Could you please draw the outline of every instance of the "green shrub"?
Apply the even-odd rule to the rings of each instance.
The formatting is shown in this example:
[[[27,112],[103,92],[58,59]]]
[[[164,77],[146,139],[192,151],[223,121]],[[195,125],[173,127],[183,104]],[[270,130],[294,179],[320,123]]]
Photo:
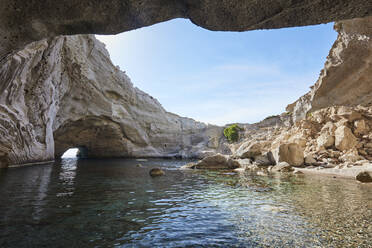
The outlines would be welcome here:
[[[241,129],[237,124],[233,124],[228,127],[227,126],[224,130],[224,135],[227,139],[230,142],[234,142],[238,141],[239,137],[239,130],[241,130]]]

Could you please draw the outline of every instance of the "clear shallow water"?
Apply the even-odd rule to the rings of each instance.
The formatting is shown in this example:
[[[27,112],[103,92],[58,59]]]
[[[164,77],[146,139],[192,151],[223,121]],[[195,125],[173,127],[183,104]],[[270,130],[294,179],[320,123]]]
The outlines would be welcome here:
[[[52,165],[45,165],[17,168],[0,171],[0,247],[204,247],[372,247],[372,185],[365,185],[352,181],[328,178],[283,176],[279,177],[261,177],[246,173],[234,173],[221,171],[207,172],[181,171],[176,169],[188,161],[166,160],[150,160],[146,162],[139,162],[135,160],[85,160],[65,159]],[[162,166],[167,176],[152,178],[148,175],[149,169]],[[137,167],[139,163],[144,167]]]

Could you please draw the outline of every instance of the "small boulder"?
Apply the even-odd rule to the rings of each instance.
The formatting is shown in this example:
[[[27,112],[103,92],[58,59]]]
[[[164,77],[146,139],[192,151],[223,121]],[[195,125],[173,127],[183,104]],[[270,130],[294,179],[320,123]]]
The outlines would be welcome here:
[[[349,107],[342,106],[338,108],[337,114],[340,116],[341,116],[351,122],[362,118],[362,115],[358,112],[357,112]]]
[[[254,162],[259,166],[266,166],[275,165],[275,160],[273,156],[272,152],[266,152],[268,153],[254,157]]]
[[[363,183],[372,183],[372,175],[371,175],[372,173],[371,172],[363,171],[365,172],[361,172],[356,176],[356,180],[357,180]]]
[[[240,146],[236,153],[237,156],[242,159],[249,158],[253,158],[256,156],[262,155],[261,154],[261,150],[262,148],[260,143],[256,143],[246,142]]]
[[[154,168],[152,169],[151,169],[149,173],[151,177],[161,176],[165,175],[165,173],[162,169],[158,168]]]
[[[335,145],[337,149],[341,151],[345,151],[353,148],[358,144],[357,139],[353,134],[349,127],[343,126],[341,126],[337,128],[335,132]]]
[[[317,146],[320,147],[328,148],[332,147],[335,143],[335,139],[333,135],[332,135],[328,132],[323,132],[317,139]]]
[[[299,166],[303,164],[304,162],[304,153],[302,148],[297,144],[293,143],[288,143],[290,144],[281,144],[278,148],[273,151],[274,159],[275,157],[276,164],[278,164],[281,162],[286,162],[292,166]]]
[[[356,135],[362,135],[368,132],[367,126],[364,120],[362,119],[360,120],[356,120],[354,123],[354,128],[355,126],[354,133]]]
[[[275,167],[272,167],[270,171],[273,172],[291,172],[295,170],[286,162],[280,162],[279,164],[274,166]]]
[[[232,159],[227,156],[226,156],[219,154],[215,154],[215,155],[204,158],[195,165],[196,170],[197,169],[234,169],[240,167],[240,163],[236,160]]]
[[[305,164],[308,165],[312,165],[317,163],[318,162],[314,159],[313,155],[310,155],[310,154],[306,156],[304,160],[305,160]]]
[[[336,127],[334,123],[330,121],[329,121],[322,127],[321,132],[322,133],[327,132],[331,134],[332,135],[333,135],[336,129]]]

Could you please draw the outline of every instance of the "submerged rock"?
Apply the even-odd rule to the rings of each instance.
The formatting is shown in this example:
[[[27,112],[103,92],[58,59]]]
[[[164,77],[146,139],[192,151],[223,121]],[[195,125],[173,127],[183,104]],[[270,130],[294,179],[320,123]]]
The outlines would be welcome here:
[[[270,171],[273,172],[290,172],[294,171],[293,167],[289,164],[286,162],[280,162],[279,164],[272,167]]]
[[[162,169],[158,168],[154,168],[152,169],[151,169],[149,173],[151,177],[161,176],[165,175],[165,173]]]
[[[357,180],[363,183],[372,183],[372,172],[363,171],[365,172],[361,172],[356,176],[356,180]]]
[[[189,163],[180,167],[181,170],[194,169],[195,169],[195,167],[197,163],[192,163],[194,162],[190,163]]]

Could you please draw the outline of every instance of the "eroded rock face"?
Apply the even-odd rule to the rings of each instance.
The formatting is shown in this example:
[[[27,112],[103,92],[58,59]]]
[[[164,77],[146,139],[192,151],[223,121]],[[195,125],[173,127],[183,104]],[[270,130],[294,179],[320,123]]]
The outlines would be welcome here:
[[[83,147],[87,157],[167,157],[171,156],[198,157],[201,152],[214,151],[219,144],[219,139],[222,135],[222,128],[201,123],[166,112],[157,100],[133,86],[126,74],[113,66],[103,44],[96,40],[93,36],[83,35],[79,36],[63,36],[30,44],[23,50],[7,57],[0,65],[0,166],[50,160],[60,156],[70,147]]]
[[[303,150],[298,144],[294,143],[286,143],[282,144],[276,149],[273,152],[274,157],[277,164],[281,162],[285,162],[293,166],[299,166],[303,164],[304,162],[304,154]]]
[[[324,108],[332,106],[355,106],[359,105],[372,106],[372,17],[367,18],[350,20],[337,22],[335,25],[335,29],[339,34],[337,39],[328,55],[327,60],[318,80],[312,88],[311,91],[292,104],[288,105],[287,110],[293,114],[293,118],[295,122],[305,118],[307,113]]]
[[[194,23],[202,27],[212,30],[244,31],[248,30],[310,25],[367,16],[372,15],[372,4],[370,0],[335,0],[329,1],[307,0],[298,1],[278,0],[221,0],[217,1],[213,0],[121,0],[46,0],[40,1],[34,0],[30,1],[18,0],[2,0],[0,11],[0,58],[14,49],[21,49],[31,42],[60,35],[99,33],[100,34],[114,34],[150,25],[175,18],[188,18]]]

